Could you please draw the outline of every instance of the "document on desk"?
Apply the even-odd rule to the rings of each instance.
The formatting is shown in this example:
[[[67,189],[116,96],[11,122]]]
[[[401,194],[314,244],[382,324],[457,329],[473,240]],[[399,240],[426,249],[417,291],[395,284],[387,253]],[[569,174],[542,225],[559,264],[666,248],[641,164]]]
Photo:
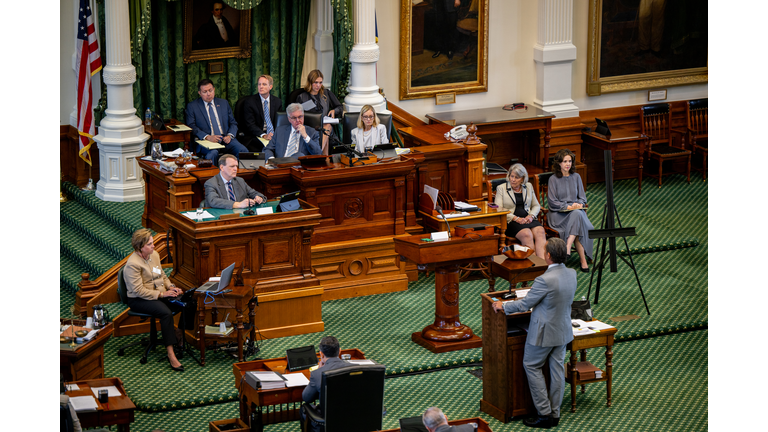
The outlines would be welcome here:
[[[207,140],[196,140],[196,143],[210,150],[218,149],[222,149],[226,147],[225,146],[219,143],[215,143]]]
[[[299,373],[282,374],[286,380],[285,385],[287,387],[294,387],[305,386],[309,384],[309,380],[304,374],[299,372]]]
[[[166,125],[167,128],[175,132],[180,132],[189,131],[193,130],[191,128],[183,124],[178,124],[176,125]]]
[[[470,214],[467,212],[461,211],[463,212],[455,212],[447,214],[445,214],[444,219],[458,218],[459,217],[469,216]],[[435,216],[438,218],[444,218],[441,216]]]
[[[96,399],[92,396],[88,395],[89,396],[79,396],[70,398],[70,402],[74,408],[76,412],[96,411],[98,407]]]
[[[174,159],[182,155],[185,149],[181,148],[177,148],[176,150],[168,152],[162,152],[165,157],[175,158]]]
[[[589,328],[593,329],[594,330],[604,330],[611,329],[615,328],[615,327],[597,320],[593,320],[593,321],[582,322]]]
[[[515,292],[517,296],[518,299],[522,299],[522,298],[526,297],[526,296],[530,290],[531,289],[516,289]]]
[[[328,116],[324,116],[323,120],[323,124],[337,124],[339,123],[339,119],[332,117]]]
[[[108,397],[113,397],[120,396],[122,395],[116,386],[106,386],[102,387],[92,387],[91,389],[95,397],[98,397],[98,391],[101,390],[107,390],[108,392]]]
[[[366,359],[362,360],[347,360],[347,362],[356,365],[373,365],[377,364],[373,361],[369,359]]]
[[[187,212],[183,213],[183,215],[193,220],[197,220],[199,218],[198,217],[195,211],[189,211],[191,212]],[[214,216],[206,210],[204,210],[200,218],[204,219],[207,218],[214,218]]]

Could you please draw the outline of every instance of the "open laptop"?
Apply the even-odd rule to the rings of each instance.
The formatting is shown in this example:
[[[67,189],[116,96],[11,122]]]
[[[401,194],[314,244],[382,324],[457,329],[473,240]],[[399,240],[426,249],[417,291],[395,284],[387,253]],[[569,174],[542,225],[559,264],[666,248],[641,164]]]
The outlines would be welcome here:
[[[293,372],[298,370],[307,369],[318,364],[317,355],[313,345],[306,346],[288,349],[286,351],[286,357],[289,371]]]
[[[238,155],[239,161],[239,168],[244,169],[249,169],[256,170],[261,166],[265,165],[265,158],[264,153],[252,152],[242,152]]]
[[[229,285],[235,266],[234,262],[223,270],[219,281],[210,281],[201,286],[197,290],[197,292],[207,292],[216,293],[227,287]]]

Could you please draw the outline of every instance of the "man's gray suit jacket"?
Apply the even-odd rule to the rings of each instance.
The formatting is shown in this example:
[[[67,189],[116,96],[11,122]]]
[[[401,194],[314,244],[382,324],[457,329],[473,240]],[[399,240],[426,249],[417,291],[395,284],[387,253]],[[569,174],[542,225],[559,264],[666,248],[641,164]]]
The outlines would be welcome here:
[[[336,357],[326,359],[325,365],[311,372],[309,382],[303,391],[302,396],[305,402],[310,403],[317,399],[319,395],[322,382],[322,372],[340,368],[352,365],[351,364],[337,357]]]
[[[530,321],[526,343],[535,346],[548,347],[565,345],[574,339],[571,320],[571,307],[577,287],[577,281],[576,272],[562,264],[556,264],[547,269],[544,274],[536,278],[529,292],[522,300],[504,303],[504,309],[505,313],[523,312],[533,308]]]
[[[227,209],[233,208],[234,202],[229,199],[225,181],[220,174],[218,174],[204,183],[206,205],[209,207]],[[253,199],[258,196],[262,197],[263,202],[267,200],[265,196],[248,186],[245,181],[239,177],[235,177],[232,181],[233,190],[237,203],[247,198]]]

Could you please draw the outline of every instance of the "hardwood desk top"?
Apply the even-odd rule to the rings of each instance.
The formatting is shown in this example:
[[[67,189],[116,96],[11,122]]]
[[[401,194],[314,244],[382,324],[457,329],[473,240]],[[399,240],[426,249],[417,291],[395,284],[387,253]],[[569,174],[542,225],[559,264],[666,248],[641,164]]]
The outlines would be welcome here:
[[[634,131],[626,129],[619,127],[615,127],[611,129],[611,135],[609,136],[604,135],[594,132],[584,132],[581,134],[589,136],[597,140],[607,143],[614,143],[631,140],[635,140],[643,138],[642,134],[638,131]]]
[[[398,129],[399,133],[411,139],[416,146],[421,146],[422,144],[433,145],[451,143],[451,141],[445,138],[444,134],[452,128],[449,124],[437,123],[435,124],[423,125],[412,127],[406,127]]]
[[[76,347],[71,347],[69,343],[60,343],[60,355],[63,359],[64,357],[75,358],[85,356],[93,350],[103,346],[113,333],[113,323],[110,322],[100,330],[94,338],[87,342],[83,343],[78,343]],[[85,320],[72,320],[61,318],[60,320],[62,325],[69,324],[71,320],[76,326],[84,326],[86,322]]]
[[[419,265],[434,264],[441,265],[453,262],[468,262],[472,260],[483,260],[498,253],[498,245],[500,236],[496,234],[478,239],[469,237],[463,238],[453,237],[448,240],[429,242],[422,241],[427,235],[422,234],[405,237],[394,238],[396,252]]]
[[[465,223],[473,223],[478,222],[478,219],[487,219],[491,216],[498,216],[496,217],[506,216],[509,212],[509,210],[488,207],[488,201],[484,201],[476,206],[481,210],[470,212],[467,216],[463,216],[448,218],[448,223],[453,225],[453,227],[457,226],[456,222]],[[432,222],[430,225],[435,225],[444,224],[445,220],[439,215],[433,215],[425,213],[420,210],[420,213],[423,218]]]
[[[551,119],[555,117],[553,114],[533,106],[529,106],[526,111],[505,110],[501,107],[494,107],[457,111],[450,111],[438,113],[429,113],[425,116],[431,120],[448,124],[459,125],[472,123],[479,125],[516,122],[536,120]]]
[[[104,378],[100,379],[84,380],[64,383],[78,385],[79,390],[75,390],[67,391],[66,394],[71,397],[84,396],[94,396],[97,404],[97,411],[85,412],[77,412],[82,428],[101,427],[115,425],[124,425],[123,430],[128,430],[128,426],[134,419],[134,415],[135,405],[126,394],[122,382],[120,378]],[[114,386],[120,391],[121,396],[109,397],[107,404],[102,404],[94,395],[91,388]]]

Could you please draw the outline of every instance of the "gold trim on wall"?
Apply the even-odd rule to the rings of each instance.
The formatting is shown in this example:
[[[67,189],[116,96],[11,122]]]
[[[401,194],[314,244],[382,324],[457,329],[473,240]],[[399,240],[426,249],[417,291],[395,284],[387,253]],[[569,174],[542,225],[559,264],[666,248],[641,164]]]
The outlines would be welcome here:
[[[477,80],[473,81],[414,87],[411,86],[412,78],[412,0],[401,0],[400,52],[400,100],[426,98],[431,98],[441,93],[450,93],[461,94],[487,92],[488,72],[488,4],[489,0],[475,0],[478,13],[478,25],[476,54],[478,58]]]
[[[192,0],[184,0],[184,27],[183,62],[186,64],[204,60],[227,58],[250,58],[252,45],[250,36],[251,30],[250,17],[251,19],[251,9],[247,9],[238,11],[240,19],[239,28],[239,43],[237,47],[231,47],[208,49],[193,49],[193,17],[195,12],[199,13],[200,4],[211,5],[208,1],[204,2]]]
[[[601,61],[600,55],[601,49],[603,0],[590,0],[588,41],[587,92],[588,96],[596,96],[607,93],[655,89],[653,88],[698,84],[708,83],[708,67],[685,69],[610,77],[600,77],[599,73]]]

